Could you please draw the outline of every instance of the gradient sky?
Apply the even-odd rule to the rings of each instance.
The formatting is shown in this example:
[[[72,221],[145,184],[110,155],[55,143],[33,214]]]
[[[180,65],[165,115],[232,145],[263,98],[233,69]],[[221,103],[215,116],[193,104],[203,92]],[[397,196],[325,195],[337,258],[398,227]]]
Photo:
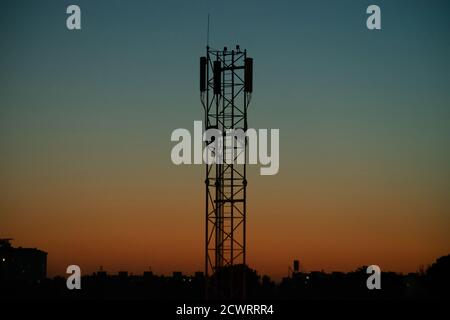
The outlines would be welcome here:
[[[211,13],[211,45],[218,48],[240,44],[255,60],[254,92],[248,118],[251,128],[280,128],[280,173],[275,176],[259,176],[259,167],[251,165],[248,189],[248,264],[260,272],[278,278],[287,274],[288,265],[297,257],[305,270],[350,271],[362,265],[379,264],[383,270],[414,271],[450,251],[450,35],[450,1],[347,1],[99,1],[39,1],[1,0],[0,15],[0,237],[13,237],[15,245],[38,247],[48,252],[49,275],[63,274],[68,264],[77,264],[89,274],[102,266],[109,271],[127,270],[139,274],[150,266],[154,272],[167,274],[176,269],[189,273],[203,269],[204,193],[204,166],[174,166],[170,159],[170,133],[176,128],[192,128],[194,120],[204,119],[198,91],[198,58],[205,53],[207,13]],[[370,31],[365,27],[366,7],[377,3],[382,9],[382,31]],[[82,31],[67,31],[65,7],[77,3],[82,9]]]

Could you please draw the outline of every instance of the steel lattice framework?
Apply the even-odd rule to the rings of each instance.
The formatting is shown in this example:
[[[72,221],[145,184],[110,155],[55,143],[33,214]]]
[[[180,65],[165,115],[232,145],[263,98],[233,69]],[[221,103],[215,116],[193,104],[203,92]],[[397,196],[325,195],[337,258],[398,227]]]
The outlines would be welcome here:
[[[245,266],[246,262],[246,217],[247,209],[246,202],[247,182],[246,175],[247,149],[247,138],[243,144],[234,144],[231,150],[225,148],[225,142],[221,145],[223,156],[233,150],[233,154],[228,160],[224,158],[223,163],[206,164],[206,194],[205,255],[205,274],[207,278],[224,267],[241,264]],[[205,113],[205,129],[218,129],[224,134],[230,129],[247,131],[247,109],[251,100],[253,59],[247,57],[247,50],[241,51],[237,45],[236,50],[215,50],[207,47],[207,56],[200,59],[200,82],[201,100]],[[244,152],[245,161],[242,165],[237,163],[237,157]],[[205,142],[205,148],[212,142]]]

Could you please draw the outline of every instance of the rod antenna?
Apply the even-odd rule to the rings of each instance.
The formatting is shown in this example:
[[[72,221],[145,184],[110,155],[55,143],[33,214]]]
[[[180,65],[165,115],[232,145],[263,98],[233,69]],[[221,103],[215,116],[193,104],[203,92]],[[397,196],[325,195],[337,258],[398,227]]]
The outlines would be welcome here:
[[[209,48],[209,37],[210,21],[210,15],[208,12],[207,25],[207,45]]]

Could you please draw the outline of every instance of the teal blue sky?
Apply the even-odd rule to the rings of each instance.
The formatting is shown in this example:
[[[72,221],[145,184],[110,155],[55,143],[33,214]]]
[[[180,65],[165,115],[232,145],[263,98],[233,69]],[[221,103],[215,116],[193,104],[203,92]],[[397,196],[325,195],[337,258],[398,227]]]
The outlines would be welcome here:
[[[167,135],[173,128],[187,126],[201,117],[198,99],[198,56],[204,53],[206,38],[206,16],[211,13],[211,47],[242,45],[255,57],[255,111],[250,119],[253,126],[281,128],[287,142],[292,135],[295,141],[320,125],[335,127],[345,123],[348,130],[356,130],[352,139],[363,140],[367,137],[357,130],[366,130],[368,135],[392,137],[393,133],[404,134],[412,141],[434,133],[433,144],[448,142],[448,78],[450,45],[448,39],[450,24],[446,16],[450,5],[445,1],[377,1],[382,9],[382,31],[369,31],[365,27],[367,1],[226,1],[77,1],[82,9],[82,31],[70,32],[65,27],[65,8],[71,1],[3,1],[1,13],[1,92],[3,137],[17,128],[45,133],[52,130],[96,132],[107,126],[120,126],[119,135],[130,133],[141,127],[147,137],[154,136],[165,145]],[[448,152],[439,144],[440,154]]]

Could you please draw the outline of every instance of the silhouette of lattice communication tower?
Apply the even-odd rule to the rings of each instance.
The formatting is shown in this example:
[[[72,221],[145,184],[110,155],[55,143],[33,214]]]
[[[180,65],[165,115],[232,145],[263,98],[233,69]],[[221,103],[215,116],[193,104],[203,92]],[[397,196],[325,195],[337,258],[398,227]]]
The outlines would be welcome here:
[[[207,46],[207,55],[200,58],[200,84],[201,100],[204,110],[204,117],[205,129],[216,129],[223,133],[224,137],[223,142],[216,152],[222,147],[223,163],[206,164],[205,195],[205,274],[208,284],[208,279],[222,270],[239,265],[246,266],[246,256],[247,174],[246,170],[247,156],[247,138],[240,144],[233,141],[232,148],[227,148],[225,134],[231,130],[247,130],[247,111],[251,98],[253,83],[253,59],[248,57],[246,49],[242,51],[238,46],[232,50],[216,50]],[[220,293],[220,284],[216,278],[215,283],[209,283],[209,287]],[[242,275],[242,288],[236,288],[245,296],[245,275]],[[244,157],[244,163],[239,163],[236,159],[240,156]],[[215,141],[205,141],[205,148]]]

